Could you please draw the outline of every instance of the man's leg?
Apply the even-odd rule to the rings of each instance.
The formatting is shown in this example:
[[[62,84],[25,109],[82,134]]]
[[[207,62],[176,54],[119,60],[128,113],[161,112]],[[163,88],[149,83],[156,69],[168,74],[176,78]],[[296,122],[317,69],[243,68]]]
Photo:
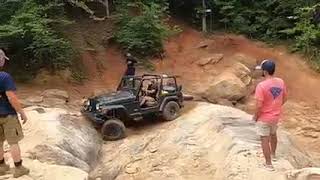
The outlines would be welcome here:
[[[3,126],[5,136],[7,141],[10,146],[10,149],[11,155],[14,161],[15,168],[13,176],[15,178],[17,178],[21,176],[29,174],[29,169],[25,168],[22,164],[21,154],[20,147],[19,148],[18,142],[24,138],[21,125],[18,119],[14,116],[12,116]]]
[[[277,134],[271,134],[270,138],[270,142],[271,152],[272,157],[276,157],[277,142],[278,142],[277,138]]]
[[[21,162],[21,153],[20,148],[18,144],[14,144],[10,145],[10,151],[15,164]]]
[[[266,165],[272,165],[271,158],[270,140],[270,136],[261,136],[261,144],[264,156],[266,161]]]
[[[278,127],[275,123],[275,125],[271,125],[270,140],[270,144],[272,159],[275,158],[276,158],[276,152],[278,140],[277,139],[277,131]]]
[[[1,142],[0,143],[0,163],[3,159],[4,161],[4,153],[3,144],[5,143]]]
[[[9,165],[6,164],[4,158],[4,146],[3,148],[5,139],[3,128],[2,124],[1,126],[0,124],[0,175],[5,175],[7,171],[11,170],[10,169]],[[1,121],[4,121],[4,119],[3,119],[0,120]],[[3,122],[0,122],[1,123]]]
[[[271,130],[269,125],[263,122],[258,121],[256,125],[257,125],[257,130],[259,137],[260,135],[261,141],[261,145],[264,157],[265,157],[266,165],[272,165],[271,156],[270,140],[270,136]]]

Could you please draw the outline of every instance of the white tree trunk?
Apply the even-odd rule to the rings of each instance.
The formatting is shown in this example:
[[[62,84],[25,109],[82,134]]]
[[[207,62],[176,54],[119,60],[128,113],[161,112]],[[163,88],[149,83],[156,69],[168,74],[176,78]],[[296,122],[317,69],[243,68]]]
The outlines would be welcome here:
[[[109,0],[105,0],[106,11],[107,17],[108,19],[110,16],[109,4]]]
[[[203,7],[202,21],[202,28],[203,32],[207,32],[207,28],[206,17],[206,7],[205,0],[202,0],[202,7],[203,5],[202,9]]]

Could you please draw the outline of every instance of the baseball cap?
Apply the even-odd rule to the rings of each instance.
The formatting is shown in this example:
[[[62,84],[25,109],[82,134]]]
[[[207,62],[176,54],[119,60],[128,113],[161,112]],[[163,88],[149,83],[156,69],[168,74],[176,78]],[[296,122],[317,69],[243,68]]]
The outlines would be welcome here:
[[[9,58],[7,57],[2,49],[0,49],[0,67],[3,67],[5,63],[6,60],[9,60]]]
[[[274,72],[276,66],[274,61],[269,59],[265,59],[267,60],[263,60],[260,65],[256,66],[255,69],[258,70],[264,70],[268,72]]]

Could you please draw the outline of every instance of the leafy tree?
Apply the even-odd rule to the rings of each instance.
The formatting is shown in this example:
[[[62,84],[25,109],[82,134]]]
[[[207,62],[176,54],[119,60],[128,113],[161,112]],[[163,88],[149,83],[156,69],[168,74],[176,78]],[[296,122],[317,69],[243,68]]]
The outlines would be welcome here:
[[[67,67],[69,65],[72,54],[71,44],[53,29],[53,25],[57,23],[66,22],[61,19],[63,12],[60,3],[48,1],[48,2],[36,0],[25,0],[20,2],[20,7],[13,11],[4,12],[7,18],[7,23],[0,25],[0,44],[4,44],[11,49],[12,59],[11,69],[19,69],[19,73],[28,72],[28,74],[36,73],[41,68],[46,68],[53,71]],[[9,5],[9,1],[7,1],[3,4]],[[11,14],[9,19],[6,15]]]
[[[139,56],[147,56],[159,53],[163,51],[163,41],[169,34],[169,28],[163,23],[164,13],[166,10],[166,6],[160,5],[156,3],[152,2],[146,3],[140,0],[140,2],[125,4],[126,9],[122,13],[119,20],[119,28],[115,35],[116,39],[126,50],[134,53]]]
[[[285,30],[281,32],[283,32],[291,37],[295,38],[294,50],[296,51],[300,51],[310,56],[311,60],[313,60],[315,66],[317,70],[320,70],[320,3],[317,3],[316,5],[309,7],[302,8],[297,10],[296,15],[297,13],[298,20],[296,23],[294,28]]]

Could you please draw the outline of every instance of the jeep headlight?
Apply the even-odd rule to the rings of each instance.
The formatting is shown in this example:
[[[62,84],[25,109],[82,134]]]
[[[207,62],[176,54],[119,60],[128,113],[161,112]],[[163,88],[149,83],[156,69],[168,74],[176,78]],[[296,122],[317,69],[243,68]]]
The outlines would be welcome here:
[[[86,100],[83,102],[83,106],[84,110],[89,110],[90,104],[90,100]]]
[[[84,104],[86,107],[90,106],[90,100],[86,100]]]
[[[99,111],[101,110],[100,104],[96,104],[96,110]]]

